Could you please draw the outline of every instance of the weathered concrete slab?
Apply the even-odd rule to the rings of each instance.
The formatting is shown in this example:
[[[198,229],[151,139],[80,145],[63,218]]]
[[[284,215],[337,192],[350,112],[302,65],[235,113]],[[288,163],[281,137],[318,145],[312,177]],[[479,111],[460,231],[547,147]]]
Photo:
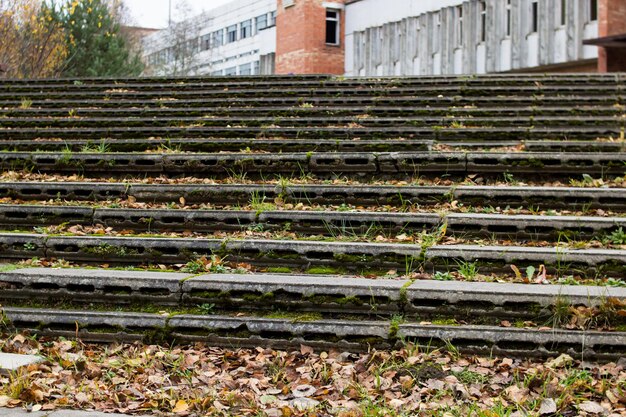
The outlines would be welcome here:
[[[161,304],[175,304],[180,300],[182,281],[192,276],[191,274],[163,272],[129,271],[106,269],[91,269],[69,268],[60,269],[46,268],[27,268],[4,272],[0,272],[0,282],[4,283],[3,296],[13,298],[27,298],[31,297],[46,298],[61,298],[70,297],[76,301],[96,301],[105,302],[113,299],[124,302],[141,300]]]
[[[98,342],[126,341],[130,342],[143,340],[149,334],[157,332],[165,327],[167,320],[167,315],[127,312],[103,312],[68,310],[57,310],[35,309],[6,307],[2,310],[12,326],[18,329],[31,331],[33,334],[61,336],[71,338],[78,337],[82,339]]]
[[[462,259],[470,261],[476,260],[501,261],[509,263],[517,261],[525,261],[555,264],[560,263],[574,263],[592,266],[612,261],[621,265],[626,264],[626,250],[600,249],[574,249],[554,247],[495,246],[463,245],[436,245],[426,249],[426,256],[427,260],[442,259]]]
[[[621,188],[585,188],[571,187],[505,186],[459,186],[454,189],[453,198],[461,203],[482,206],[503,206],[508,205],[512,207],[527,206],[531,205],[537,208],[555,208],[580,209],[584,207],[623,210],[626,206],[626,196]]]
[[[620,227],[626,228],[626,218],[620,217],[564,216],[513,215],[464,213],[453,213],[445,216],[443,221],[447,223],[447,234],[463,234],[471,236],[481,235],[486,236],[508,236],[514,238],[526,237],[531,239],[546,238],[557,239],[560,232],[570,232],[572,236],[599,237],[599,234],[609,232]]]
[[[43,411],[29,411],[19,408],[0,408],[0,417],[129,417],[129,415],[113,413],[108,413],[83,410],[65,410]],[[133,417],[150,417],[147,415],[141,416],[137,415]]]
[[[489,353],[499,355],[511,355],[523,357],[543,357],[566,353],[576,357],[593,358],[606,360],[619,358],[626,354],[626,333],[587,331],[577,331],[556,329],[542,330],[494,327],[490,326],[436,326],[409,324],[400,324],[398,334],[410,341],[416,341],[421,345],[425,346],[431,343],[431,347],[443,346],[450,343],[461,351],[479,353]]]
[[[41,356],[33,355],[13,354],[0,352],[0,374],[5,374],[16,371],[23,367],[40,362],[44,360]]]

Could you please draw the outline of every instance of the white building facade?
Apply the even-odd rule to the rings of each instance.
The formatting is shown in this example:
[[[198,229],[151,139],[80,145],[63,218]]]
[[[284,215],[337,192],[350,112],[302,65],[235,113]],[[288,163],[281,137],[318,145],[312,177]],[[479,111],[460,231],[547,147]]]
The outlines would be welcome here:
[[[340,41],[346,76],[380,76],[462,74],[515,71],[594,71],[597,64],[597,47],[583,45],[583,40],[598,37],[598,0],[339,0],[343,3],[336,13],[342,13],[343,20],[338,17],[334,23],[343,22],[344,28],[335,27],[336,33],[345,33]],[[144,39],[144,56],[150,75],[243,75],[273,74],[275,70],[277,43],[289,38],[291,29],[276,26],[277,7],[290,7],[294,4],[320,0],[290,0],[285,4],[276,0],[235,0],[175,26],[186,31],[182,44],[173,40],[166,29]],[[176,72],[181,56],[187,56],[185,72]],[[319,21],[318,25],[328,25],[329,21]]]
[[[346,49],[345,74],[351,76],[467,74],[519,70],[540,67],[557,69],[559,64],[580,64],[581,71],[587,61],[592,69],[597,55],[597,48],[582,45],[582,40],[596,37],[598,33],[597,0],[358,0],[346,5]]]
[[[186,55],[188,59],[186,71],[174,75],[247,75],[270,74],[274,73],[274,56],[276,49],[276,29],[275,25],[276,7],[276,0],[235,0],[201,15],[173,25],[172,29],[164,29],[144,39],[144,59],[151,74],[160,75],[171,74],[177,60],[181,61],[181,55]],[[184,35],[186,43],[176,42],[171,35],[177,30],[175,25],[178,25],[178,32]]]

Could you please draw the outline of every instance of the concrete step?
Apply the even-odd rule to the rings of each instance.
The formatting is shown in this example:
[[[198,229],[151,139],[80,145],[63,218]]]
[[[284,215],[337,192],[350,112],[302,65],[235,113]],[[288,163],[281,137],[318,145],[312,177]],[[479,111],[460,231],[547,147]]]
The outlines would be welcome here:
[[[306,174],[323,175],[351,174],[384,176],[397,174],[438,175],[444,173],[464,177],[470,174],[536,174],[539,169],[543,174],[555,177],[576,174],[623,175],[626,162],[626,153],[578,153],[574,154],[527,152],[380,152],[371,153],[365,152],[309,152],[273,154],[245,153],[101,153],[97,152],[75,153],[38,153],[0,152],[0,170],[26,170],[47,173],[65,173],[80,172],[85,175],[104,173],[108,175],[140,173],[154,175],[192,174],[196,176],[232,176],[233,171],[252,176],[265,176],[279,174],[294,176]]]
[[[577,331],[550,329],[543,330],[508,328],[489,326],[456,326],[413,324],[400,324],[387,321],[356,321],[352,320],[318,321],[296,321],[289,319],[184,314],[179,315],[121,312],[95,312],[91,311],[34,309],[6,307],[2,310],[12,326],[39,335],[71,338],[78,336],[81,340],[108,343],[116,341],[158,343],[163,343],[175,340],[180,343],[202,342],[214,346],[232,346],[253,348],[261,345],[281,349],[292,349],[303,344],[319,350],[332,348],[348,351],[362,351],[373,348],[384,349],[399,347],[402,342],[413,342],[422,347],[444,348],[448,343],[465,353],[525,357],[550,357],[565,353],[587,360],[615,361],[626,353],[626,332]]]
[[[289,231],[294,233],[336,237],[356,237],[373,239],[378,234],[394,236],[400,234],[430,233],[434,234],[445,227],[445,235],[466,238],[495,238],[530,241],[545,240],[556,242],[562,240],[601,239],[620,229],[626,230],[626,217],[562,216],[518,215],[462,213],[409,213],[387,212],[304,211],[284,210],[278,211],[230,210],[148,209],[123,209],[76,206],[14,205],[0,205],[0,227],[10,230],[57,225],[74,225],[91,226],[100,225],[118,230],[130,230],[136,233],[149,233],[193,231],[197,233],[237,232],[255,229],[272,232]]]
[[[495,246],[463,245],[439,245],[429,246],[413,244],[347,242],[302,240],[225,239],[145,237],[56,236],[24,233],[0,233],[1,260],[19,260],[42,257],[95,264],[110,263],[118,265],[183,264],[203,256],[218,255],[235,263],[246,263],[260,268],[285,267],[303,270],[324,266],[335,271],[345,271],[367,275],[381,275],[390,270],[399,270],[408,273],[421,270],[429,272],[456,270],[461,264],[472,263],[484,272],[495,272],[510,271],[512,265],[522,268],[544,264],[549,273],[561,276],[570,274],[588,277],[608,276],[620,278],[626,275],[626,250],[612,249],[576,249],[556,247]]]
[[[521,207],[536,210],[554,209],[581,210],[601,209],[622,212],[626,211],[626,197],[622,188],[603,188],[516,186],[433,186],[335,185],[283,185],[237,184],[137,184],[129,183],[56,181],[52,182],[0,182],[0,198],[8,198],[26,201],[44,201],[49,200],[94,202],[133,198],[137,201],[151,203],[179,203],[181,197],[189,204],[202,204],[208,202],[216,206],[234,205],[243,206],[248,205],[254,196],[271,201],[279,197],[287,203],[313,205],[333,205],[350,204],[363,207],[384,205],[406,209],[414,205],[428,206],[455,201],[459,204],[481,207]]]

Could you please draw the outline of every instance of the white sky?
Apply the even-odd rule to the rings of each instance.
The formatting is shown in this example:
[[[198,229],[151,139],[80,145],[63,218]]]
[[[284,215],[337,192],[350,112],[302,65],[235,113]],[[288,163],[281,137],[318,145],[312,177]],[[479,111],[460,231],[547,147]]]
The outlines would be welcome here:
[[[167,26],[169,5],[170,0],[123,0],[130,12],[131,18],[129,23],[138,26],[154,28],[163,28]],[[172,16],[173,20],[177,20],[176,12],[178,4],[185,2],[189,5],[194,14],[198,14],[205,10],[209,10],[233,0],[171,0],[172,6]]]

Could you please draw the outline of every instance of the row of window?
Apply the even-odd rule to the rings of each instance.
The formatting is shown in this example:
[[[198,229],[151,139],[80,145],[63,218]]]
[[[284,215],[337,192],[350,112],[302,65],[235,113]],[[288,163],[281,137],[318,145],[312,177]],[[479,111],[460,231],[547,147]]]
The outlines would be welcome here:
[[[224,75],[224,76],[247,75],[260,75],[260,61],[257,60],[251,63],[248,63],[237,66],[230,67],[223,70],[214,71],[210,74],[214,76],[219,76]]]
[[[539,7],[538,0],[531,0],[530,5],[529,34],[536,33],[539,31]],[[485,43],[487,31],[487,10],[486,1],[479,1],[479,25],[480,41]],[[555,15],[557,27],[561,27],[566,25],[567,15],[567,6],[568,0],[560,0],[557,4],[558,11]],[[463,6],[456,7],[456,16],[458,25],[457,36],[456,40],[458,45],[463,45],[464,41],[463,36],[464,31],[463,28]],[[512,0],[506,0],[505,9],[505,32],[507,37],[511,37],[512,19],[512,9],[511,4]],[[590,22],[597,21],[598,17],[598,4],[597,0],[588,0],[587,19]],[[435,17],[436,26],[441,26],[441,18],[438,12]]]
[[[199,52],[204,51],[251,37],[256,34],[261,30],[275,26],[276,22],[276,11],[260,15],[253,19],[248,19],[242,22],[212,32],[193,39],[187,40],[183,45],[179,46],[169,47],[149,55],[147,59],[149,67],[173,62],[183,56],[194,55]]]
[[[248,38],[256,34],[261,30],[275,26],[276,22],[276,11],[260,15],[253,19],[248,19],[240,23],[231,25],[225,28],[203,35],[199,38],[200,50],[204,51],[237,41],[243,39]]]

